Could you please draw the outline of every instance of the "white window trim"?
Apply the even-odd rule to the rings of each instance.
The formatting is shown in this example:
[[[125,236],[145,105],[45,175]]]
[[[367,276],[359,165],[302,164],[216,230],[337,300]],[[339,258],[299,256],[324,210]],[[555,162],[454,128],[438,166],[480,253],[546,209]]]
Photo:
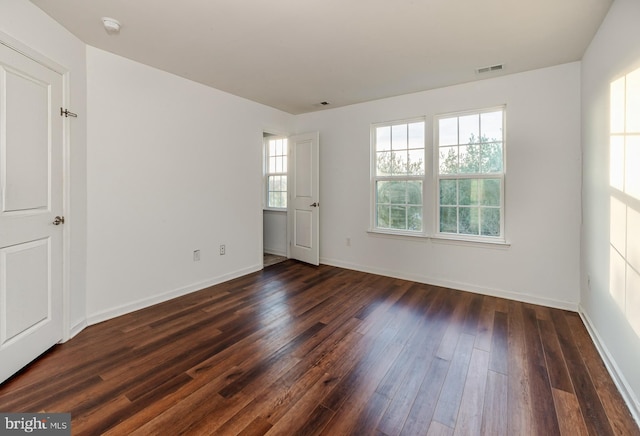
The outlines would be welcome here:
[[[370,200],[370,220],[369,227],[366,233],[373,237],[388,237],[402,240],[429,241],[434,243],[476,247],[484,247],[498,249],[508,249],[512,244],[507,238],[507,229],[505,205],[506,201],[507,157],[507,146],[503,146],[503,172],[499,175],[493,174],[479,175],[475,174],[467,176],[466,174],[447,175],[441,178],[494,178],[501,178],[500,223],[501,237],[458,234],[439,232],[440,225],[439,200],[439,156],[438,131],[438,119],[454,116],[461,116],[502,110],[503,114],[503,144],[507,143],[506,119],[507,115],[506,104],[496,106],[444,113],[433,116],[431,128],[433,135],[427,135],[430,127],[427,121],[427,117],[415,117],[371,124],[370,131],[370,169],[371,173]],[[416,122],[425,120],[425,176],[412,176],[423,181],[423,232],[418,232],[379,228],[375,227],[376,212],[376,202],[375,181],[382,179],[376,177],[376,150],[373,136],[377,127],[391,126],[396,124]],[[431,156],[432,165],[428,165],[427,156]]]
[[[374,235],[385,235],[401,237],[428,238],[428,224],[425,219],[429,216],[428,212],[427,197],[428,188],[427,183],[430,177],[429,172],[431,167],[428,164],[428,154],[427,131],[428,129],[426,116],[415,117],[371,124],[370,129],[370,219],[368,233]],[[423,182],[422,197],[422,231],[414,231],[382,228],[376,227],[377,206],[376,199],[376,181],[383,180],[397,180],[397,178],[390,176],[377,176],[377,161],[375,157],[377,153],[375,138],[375,133],[377,128],[402,124],[416,123],[414,122],[424,122],[424,168],[425,174],[421,176],[415,176],[409,175],[401,178],[404,180],[418,180]]]
[[[287,135],[281,135],[271,134],[268,136],[263,136],[263,188],[262,192],[263,202],[263,210],[275,212],[287,212],[287,207],[281,208],[269,206],[269,193],[268,178],[272,175],[287,175],[287,180],[290,172],[278,173],[271,173],[268,171],[269,165],[269,153],[268,148],[270,140],[287,140],[287,159],[290,153]],[[287,204],[289,200],[289,195],[287,191]],[[290,167],[287,163],[287,169]]]
[[[433,186],[434,192],[433,209],[433,218],[434,230],[431,236],[435,240],[467,243],[511,246],[506,237],[505,208],[506,193],[505,189],[507,173],[506,119],[507,115],[506,104],[479,109],[460,111],[438,114],[433,117],[433,140],[432,145],[433,153]],[[501,110],[503,114],[502,124],[503,134],[502,142],[503,146],[503,170],[501,174],[455,174],[439,176],[439,119],[492,112]],[[500,208],[500,236],[488,236],[459,234],[440,232],[440,216],[439,199],[440,179],[481,179],[483,178],[499,178],[501,191]]]

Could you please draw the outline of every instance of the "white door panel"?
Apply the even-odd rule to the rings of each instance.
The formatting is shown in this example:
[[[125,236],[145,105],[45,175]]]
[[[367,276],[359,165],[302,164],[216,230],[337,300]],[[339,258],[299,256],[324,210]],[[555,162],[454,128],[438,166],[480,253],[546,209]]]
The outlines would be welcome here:
[[[59,112],[62,105],[62,76],[0,43],[0,383],[62,339],[62,227],[53,224],[56,215],[62,215],[62,118]]]
[[[319,265],[319,133],[315,132],[296,136],[289,139],[290,149],[290,176],[293,180],[288,211],[289,221],[289,233],[291,237],[291,257],[314,265]]]
[[[3,145],[6,162],[6,192],[4,196],[3,212],[12,211],[46,209],[48,205],[48,150],[49,146],[48,135],[48,122],[49,114],[47,109],[49,97],[49,84],[24,75],[5,67],[2,72],[5,82],[3,88],[7,91],[4,98],[7,110],[5,123],[6,137]]]
[[[26,334],[41,323],[50,319],[50,290],[48,276],[50,271],[49,264],[49,239],[45,239],[0,249],[0,266],[5,276],[0,282],[0,297],[10,309],[6,313],[6,319],[0,327],[0,348],[12,342],[19,340],[21,335]]]

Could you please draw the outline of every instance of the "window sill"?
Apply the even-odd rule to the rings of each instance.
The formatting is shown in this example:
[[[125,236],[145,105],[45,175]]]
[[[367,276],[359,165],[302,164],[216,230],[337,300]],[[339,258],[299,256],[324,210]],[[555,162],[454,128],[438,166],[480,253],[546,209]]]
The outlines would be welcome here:
[[[263,208],[263,211],[272,212],[286,213],[287,212],[287,208],[272,208],[267,207]]]
[[[500,249],[506,249],[511,247],[511,243],[500,239],[474,239],[461,237],[450,235],[437,234],[430,237],[430,238],[434,243],[451,244],[455,245],[472,246],[484,247]]]
[[[396,231],[386,231],[375,229],[370,229],[366,232],[369,234],[376,237],[387,237],[399,239],[418,240],[425,240],[429,239],[429,236],[423,233],[406,232]]]
[[[467,246],[473,246],[500,249],[507,249],[511,247],[511,243],[504,240],[496,239],[489,239],[485,240],[481,239],[472,239],[460,237],[437,234],[438,235],[429,235],[421,233],[417,233],[385,231],[374,229],[369,229],[367,232],[370,236],[419,241],[423,241],[430,240],[434,243]]]

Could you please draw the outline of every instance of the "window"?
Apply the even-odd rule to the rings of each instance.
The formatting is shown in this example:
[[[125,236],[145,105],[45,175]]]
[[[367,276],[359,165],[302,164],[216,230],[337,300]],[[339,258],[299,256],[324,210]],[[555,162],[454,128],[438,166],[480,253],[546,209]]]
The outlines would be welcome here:
[[[287,208],[287,138],[269,137],[265,139],[265,167],[266,204],[268,208],[279,208],[283,209]]]
[[[436,116],[436,146],[438,159],[437,172],[437,220],[438,232],[442,235],[461,235],[466,239],[504,239],[504,107],[480,111]]]
[[[371,134],[372,142],[372,161],[373,218],[373,229],[378,230],[397,232],[420,233],[424,231],[423,191],[425,172],[425,119],[420,119],[373,125]]]

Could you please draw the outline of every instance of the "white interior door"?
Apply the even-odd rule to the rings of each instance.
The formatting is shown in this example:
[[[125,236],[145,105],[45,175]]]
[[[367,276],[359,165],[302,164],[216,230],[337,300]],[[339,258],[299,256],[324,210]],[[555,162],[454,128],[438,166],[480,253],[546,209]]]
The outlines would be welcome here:
[[[315,132],[294,136],[289,139],[290,151],[290,170],[289,177],[293,180],[289,181],[290,196],[288,211],[290,246],[290,257],[315,265],[319,265],[319,133]]]
[[[62,339],[62,226],[54,224],[56,215],[62,215],[62,118],[59,113],[62,102],[62,76],[0,43],[0,382],[5,380],[53,345]]]

